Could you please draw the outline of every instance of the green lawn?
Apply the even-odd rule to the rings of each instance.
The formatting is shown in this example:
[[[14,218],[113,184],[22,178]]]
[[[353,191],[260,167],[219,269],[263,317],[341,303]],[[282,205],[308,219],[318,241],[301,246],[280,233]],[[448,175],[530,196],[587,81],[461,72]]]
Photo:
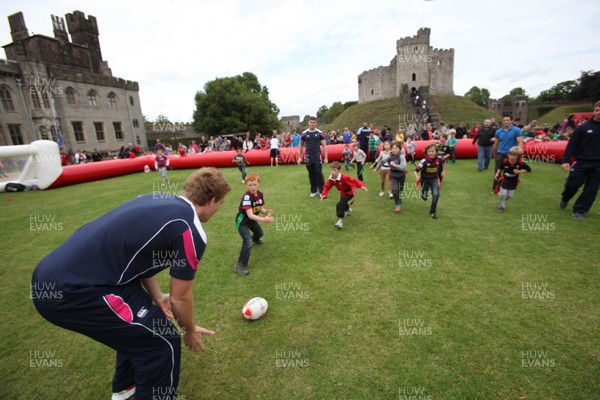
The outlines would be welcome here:
[[[239,277],[232,272],[242,242],[234,226],[234,218],[243,189],[238,169],[222,169],[233,189],[219,212],[204,227],[208,235],[208,248],[198,270],[195,291],[197,324],[218,331],[205,341],[207,353],[194,353],[184,348],[179,399],[600,399],[600,207],[597,203],[583,222],[572,219],[570,211],[557,208],[565,177],[558,164],[532,163],[533,173],[521,176],[521,183],[504,214],[496,214],[497,197],[491,194],[492,173],[476,171],[476,160],[461,160],[448,168],[438,208],[439,220],[428,218],[429,203],[418,199],[412,174],[408,175],[406,197],[401,214],[394,214],[392,200],[379,196],[379,176],[366,174],[367,192],[360,191],[342,231],[334,229],[337,190],[324,202],[309,197],[308,177],[304,166],[250,167],[260,174],[266,201],[278,216],[275,224],[265,226],[265,244],[252,250],[249,277]],[[115,352],[81,335],[51,325],[38,315],[30,300],[30,276],[37,262],[81,225],[141,193],[158,193],[158,175],[143,173],[46,191],[0,194],[4,262],[0,272],[2,285],[0,399],[109,399]],[[250,323],[241,317],[243,303],[255,295],[268,299],[270,308],[264,318]],[[179,191],[188,171],[169,171],[173,191]],[[168,273],[162,272],[158,278],[167,291]]]

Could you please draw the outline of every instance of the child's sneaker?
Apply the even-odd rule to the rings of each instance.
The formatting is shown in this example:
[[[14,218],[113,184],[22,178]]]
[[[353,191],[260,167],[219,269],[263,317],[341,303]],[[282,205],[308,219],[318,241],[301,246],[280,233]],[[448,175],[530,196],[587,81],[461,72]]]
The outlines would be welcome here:
[[[392,192],[389,192],[389,198],[392,199],[393,197],[393,196]]]
[[[310,196],[311,198],[315,197],[320,193],[317,192],[315,193],[311,193]]]
[[[345,211],[344,215],[345,217],[349,215],[352,211],[352,209],[350,206],[347,211]]]
[[[244,276],[250,275],[249,274],[249,272],[246,266],[240,264],[236,264],[236,265],[233,270],[233,271],[239,275]]]
[[[396,213],[399,213],[401,211],[401,207],[400,205],[396,205],[395,210]]]
[[[504,213],[505,208],[500,206],[497,208],[497,212],[500,213]]]
[[[135,384],[134,386],[116,393],[112,394],[111,400],[124,400],[128,399],[135,394]]]
[[[242,179],[242,183],[244,184],[245,182],[246,181]]]
[[[336,228],[341,229],[343,228],[343,223],[342,221],[338,221],[335,225]]]
[[[439,218],[436,214],[435,212],[431,212],[430,215],[433,219],[439,219]]]
[[[385,192],[383,191],[382,190],[379,194],[379,196],[384,196]]]

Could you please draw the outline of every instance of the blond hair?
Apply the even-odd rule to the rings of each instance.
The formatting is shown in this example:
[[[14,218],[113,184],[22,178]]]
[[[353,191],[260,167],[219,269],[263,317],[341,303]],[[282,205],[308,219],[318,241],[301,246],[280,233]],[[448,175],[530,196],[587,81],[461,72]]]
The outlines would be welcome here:
[[[231,188],[220,171],[215,168],[201,168],[190,175],[185,181],[182,194],[193,203],[199,206],[203,206],[209,203],[213,199],[218,202],[223,199],[231,189]]]

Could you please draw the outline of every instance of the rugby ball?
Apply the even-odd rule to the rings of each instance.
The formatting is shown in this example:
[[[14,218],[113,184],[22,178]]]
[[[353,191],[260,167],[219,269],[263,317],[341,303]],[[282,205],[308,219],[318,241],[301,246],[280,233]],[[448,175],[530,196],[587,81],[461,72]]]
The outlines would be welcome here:
[[[243,317],[248,320],[256,320],[260,318],[267,312],[268,308],[268,302],[264,298],[258,297],[254,297],[247,301],[244,305],[242,311]]]

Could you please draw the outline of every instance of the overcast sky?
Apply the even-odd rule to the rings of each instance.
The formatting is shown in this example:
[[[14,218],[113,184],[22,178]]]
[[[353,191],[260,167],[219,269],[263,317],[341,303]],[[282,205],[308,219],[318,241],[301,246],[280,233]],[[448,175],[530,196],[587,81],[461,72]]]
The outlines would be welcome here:
[[[548,1],[534,0],[475,1],[469,0],[329,0],[224,0],[118,1],[108,0],[89,2],[67,0],[2,1],[0,5],[0,41],[3,46],[11,42],[7,16],[22,10],[30,34],[53,36],[50,14],[62,16],[75,10],[97,17],[103,58],[108,62],[114,76],[139,82],[143,114],[152,121],[161,113],[174,122],[190,122],[195,107],[194,96],[209,80],[252,72],[270,92],[270,98],[280,109],[279,117],[290,115],[315,115],[319,107],[337,102],[358,100],[358,75],[369,69],[388,65],[395,55],[397,38],[415,35],[420,26],[431,27],[431,45],[435,48],[455,48],[454,93],[461,96],[473,86],[486,87],[494,98],[503,96],[515,87],[523,87],[529,95],[535,95],[559,82],[578,78],[582,70],[598,70],[600,66],[600,24],[597,0]]]

